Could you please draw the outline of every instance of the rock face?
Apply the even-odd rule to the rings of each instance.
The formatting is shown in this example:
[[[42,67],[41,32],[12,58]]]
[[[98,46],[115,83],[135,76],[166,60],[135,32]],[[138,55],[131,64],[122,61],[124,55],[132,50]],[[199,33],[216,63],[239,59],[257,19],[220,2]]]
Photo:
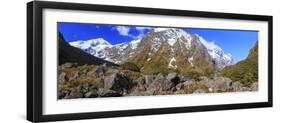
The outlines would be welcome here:
[[[125,73],[115,73],[109,76],[105,77],[104,84],[104,89],[107,90],[112,90],[116,92],[121,94],[126,93],[128,93],[129,89],[132,87],[132,83],[131,81]]]

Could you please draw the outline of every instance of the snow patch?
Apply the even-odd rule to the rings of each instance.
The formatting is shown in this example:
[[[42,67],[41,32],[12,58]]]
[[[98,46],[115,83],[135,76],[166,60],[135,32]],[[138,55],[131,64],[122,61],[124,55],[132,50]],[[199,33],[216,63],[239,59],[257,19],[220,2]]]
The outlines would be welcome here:
[[[169,68],[177,69],[176,60],[174,57],[170,60],[168,67]]]
[[[168,43],[171,47],[172,46],[175,44],[177,40],[173,39],[168,39]]]
[[[141,40],[142,39],[136,39],[138,40],[134,40],[130,42],[131,46],[132,49],[136,49]]]

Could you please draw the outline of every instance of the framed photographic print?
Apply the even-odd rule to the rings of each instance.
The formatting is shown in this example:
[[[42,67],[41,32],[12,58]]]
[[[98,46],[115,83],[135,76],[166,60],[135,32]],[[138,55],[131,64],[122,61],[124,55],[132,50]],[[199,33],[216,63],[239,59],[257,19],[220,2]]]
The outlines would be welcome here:
[[[192,112],[265,107],[272,107],[272,16],[192,11],[118,6],[38,1],[27,3],[27,111],[27,120],[35,122],[100,118],[145,115]]]

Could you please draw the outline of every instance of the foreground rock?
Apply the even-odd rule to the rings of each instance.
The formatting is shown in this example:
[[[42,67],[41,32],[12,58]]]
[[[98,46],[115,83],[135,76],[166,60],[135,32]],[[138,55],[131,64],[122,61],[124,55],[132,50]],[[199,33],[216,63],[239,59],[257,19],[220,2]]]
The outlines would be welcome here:
[[[192,79],[187,76],[183,76],[176,73],[170,73],[166,75],[161,74],[153,75],[144,75],[138,72],[131,71],[118,69],[113,67],[108,67],[101,65],[98,66],[94,65],[75,66],[69,64],[63,65],[63,69],[59,69],[58,82],[59,86],[58,97],[60,99],[88,98],[107,97],[134,96],[143,96],[158,95],[177,94],[208,93],[230,92],[251,91],[258,91],[258,86],[257,81],[249,88],[238,82],[234,82],[230,79],[225,77],[214,77],[211,79],[203,76],[196,80]]]
[[[131,87],[132,89],[132,81],[129,79],[127,74],[123,73],[115,73],[109,76],[106,76],[104,82],[104,88],[106,91],[111,90],[112,90],[122,95],[124,95],[128,93],[130,89]]]

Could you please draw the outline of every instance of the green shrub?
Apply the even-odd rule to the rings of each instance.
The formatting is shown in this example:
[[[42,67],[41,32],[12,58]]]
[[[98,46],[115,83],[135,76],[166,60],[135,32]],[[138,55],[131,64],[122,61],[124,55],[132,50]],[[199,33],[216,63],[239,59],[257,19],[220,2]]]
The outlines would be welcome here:
[[[241,61],[234,65],[230,66],[224,68],[221,72],[222,75],[228,77],[234,81],[236,81],[240,82],[245,85],[245,86],[250,87],[253,82],[257,82],[258,80],[258,47],[257,42],[254,48],[250,50],[250,52],[248,56],[245,60]]]
[[[130,62],[125,62],[124,64],[120,65],[121,69],[126,70],[135,71],[136,72],[140,72],[140,71],[139,67],[135,64]]]

